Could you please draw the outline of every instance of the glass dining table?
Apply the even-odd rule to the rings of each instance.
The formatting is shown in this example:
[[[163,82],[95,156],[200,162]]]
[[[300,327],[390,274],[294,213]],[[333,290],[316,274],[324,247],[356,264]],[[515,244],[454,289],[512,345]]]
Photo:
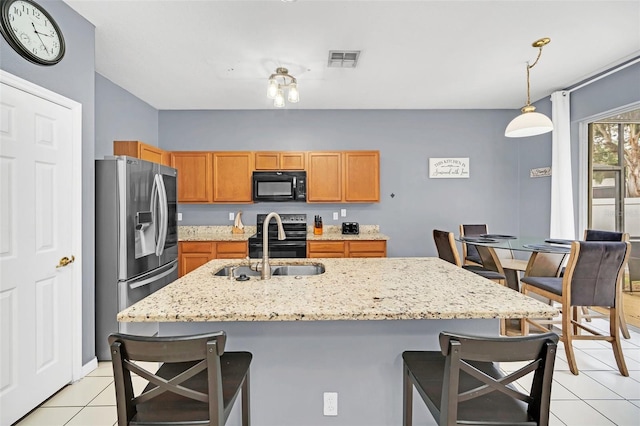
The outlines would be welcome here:
[[[536,276],[552,276],[557,273],[566,255],[570,252],[572,240],[547,238],[543,237],[522,237],[500,234],[481,234],[483,235],[457,237],[456,240],[465,244],[490,247],[495,249],[507,279],[508,286],[515,290],[519,290],[519,282],[520,272],[526,271],[528,266]]]

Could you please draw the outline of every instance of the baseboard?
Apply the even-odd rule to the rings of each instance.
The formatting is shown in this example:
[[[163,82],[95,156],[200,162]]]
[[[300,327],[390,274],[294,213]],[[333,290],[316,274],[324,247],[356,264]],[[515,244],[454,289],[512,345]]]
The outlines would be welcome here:
[[[98,367],[98,362],[97,357],[94,357],[88,362],[82,366],[81,374],[81,378],[84,377]]]

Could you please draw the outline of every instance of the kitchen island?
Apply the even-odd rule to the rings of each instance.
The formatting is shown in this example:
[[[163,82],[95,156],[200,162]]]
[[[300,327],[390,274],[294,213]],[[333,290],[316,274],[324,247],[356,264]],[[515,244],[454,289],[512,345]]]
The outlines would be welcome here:
[[[265,282],[253,277],[247,282],[212,275],[223,267],[240,261],[213,260],[120,313],[118,321],[159,321],[161,335],[190,334],[222,329],[228,333],[227,350],[250,350],[254,355],[251,373],[252,422],[254,426],[311,426],[328,424],[350,426],[399,425],[402,417],[401,354],[403,350],[438,349],[438,334],[441,330],[497,335],[500,318],[555,316],[557,311],[549,306],[436,258],[385,258],[381,259],[272,259],[272,266],[283,263],[324,263],[326,272],[313,276],[275,276]],[[323,392],[338,392],[338,417],[322,416]],[[415,410],[416,425],[432,421],[424,407],[417,403]],[[234,407],[229,425],[239,424],[238,407]]]

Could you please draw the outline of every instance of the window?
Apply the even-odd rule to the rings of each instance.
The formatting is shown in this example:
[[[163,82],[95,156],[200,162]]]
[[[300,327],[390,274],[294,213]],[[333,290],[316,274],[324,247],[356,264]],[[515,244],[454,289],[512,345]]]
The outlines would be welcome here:
[[[589,193],[588,224],[590,228],[623,232],[628,232],[632,239],[640,239],[640,108],[593,122],[589,124]]]

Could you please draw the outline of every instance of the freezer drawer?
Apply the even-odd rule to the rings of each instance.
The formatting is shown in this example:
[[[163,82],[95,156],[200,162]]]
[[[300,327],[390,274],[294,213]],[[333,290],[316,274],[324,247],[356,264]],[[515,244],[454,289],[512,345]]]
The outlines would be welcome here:
[[[119,312],[139,301],[177,279],[178,275],[177,261],[173,261],[151,272],[131,280],[117,282],[110,286],[101,286],[96,289],[96,354],[99,360],[111,360],[107,339],[109,333],[118,332],[139,335],[152,336],[158,333],[158,322],[135,323],[117,322],[116,317]]]

